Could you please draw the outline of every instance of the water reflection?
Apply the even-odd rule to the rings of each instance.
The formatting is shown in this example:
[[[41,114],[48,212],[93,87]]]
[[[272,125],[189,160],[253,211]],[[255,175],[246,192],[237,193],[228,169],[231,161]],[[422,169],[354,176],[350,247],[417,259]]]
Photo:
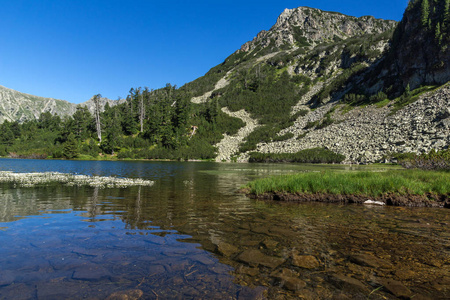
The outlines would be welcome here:
[[[0,186],[0,267],[0,298],[72,298],[93,297],[99,299],[126,293],[146,299],[167,298],[232,298],[251,299],[265,296],[271,299],[303,298],[308,299],[394,299],[404,297],[442,299],[450,297],[450,248],[449,215],[447,210],[394,208],[311,204],[297,205],[254,201],[234,192],[245,182],[255,177],[304,170],[304,166],[209,164],[133,164],[128,167],[141,166],[138,171],[115,166],[119,176],[141,173],[157,182],[154,186],[122,189],[106,189],[63,187],[19,189],[4,185]],[[112,166],[99,164],[102,175]],[[165,169],[160,175],[157,168]]]
[[[75,188],[66,190],[66,197],[62,197],[56,192],[58,188],[37,190],[29,189],[10,189],[3,187],[3,195],[8,201],[0,203],[6,208],[1,221],[6,229],[0,233],[0,265],[2,269],[0,277],[0,298],[51,299],[92,297],[103,299],[118,293],[141,294],[148,298],[174,298],[178,297],[191,298],[201,297],[210,298],[223,298],[236,297],[240,294],[250,295],[261,292],[234,284],[231,274],[231,267],[222,264],[211,254],[201,249],[199,244],[179,242],[191,237],[176,231],[169,222],[175,212],[168,208],[159,219],[167,219],[169,224],[162,227],[155,225],[147,210],[154,208],[148,189],[137,188],[133,190],[100,190],[92,187],[81,191]],[[22,218],[11,221],[9,217],[5,218],[10,212],[19,213]],[[32,211],[24,209],[30,205],[34,207]]]

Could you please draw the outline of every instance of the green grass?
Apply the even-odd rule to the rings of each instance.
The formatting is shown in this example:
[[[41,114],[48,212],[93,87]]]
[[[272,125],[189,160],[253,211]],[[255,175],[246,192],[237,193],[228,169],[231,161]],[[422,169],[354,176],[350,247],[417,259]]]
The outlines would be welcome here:
[[[265,193],[288,193],[321,194],[348,195],[362,195],[375,197],[391,193],[403,195],[423,195],[428,193],[432,193],[440,195],[448,195],[450,192],[450,172],[425,171],[415,170],[396,170],[388,172],[348,172],[344,173],[325,171],[327,172],[316,172],[304,173],[266,178],[250,182],[245,188],[253,194],[259,195]]]
[[[390,100],[389,99],[385,99],[381,101],[374,104],[379,108],[381,108],[389,104],[390,102]]]
[[[344,104],[340,110],[341,115],[344,115],[349,112],[355,108],[354,106],[348,104]]]

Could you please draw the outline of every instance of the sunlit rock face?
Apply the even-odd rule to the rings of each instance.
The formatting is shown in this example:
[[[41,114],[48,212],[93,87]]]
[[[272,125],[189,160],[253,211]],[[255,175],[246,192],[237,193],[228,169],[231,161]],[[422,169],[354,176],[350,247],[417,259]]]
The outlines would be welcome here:
[[[395,21],[376,19],[370,16],[365,16],[358,18],[333,12],[326,12],[319,9],[303,7],[292,9],[287,9],[279,16],[275,25],[268,31],[261,31],[252,41],[248,42],[241,47],[241,51],[248,52],[260,46],[264,48],[274,43],[277,48],[284,45],[291,47],[297,44],[302,45],[306,44],[315,45],[330,41],[343,40],[357,35],[381,33],[393,28],[397,24]]]

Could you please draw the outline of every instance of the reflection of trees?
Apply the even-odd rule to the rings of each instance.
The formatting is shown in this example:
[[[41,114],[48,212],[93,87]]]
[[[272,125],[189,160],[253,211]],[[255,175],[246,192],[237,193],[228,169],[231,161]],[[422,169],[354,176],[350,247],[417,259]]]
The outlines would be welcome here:
[[[89,201],[86,207],[87,213],[91,221],[91,222],[95,222],[95,220],[98,214],[101,213],[100,208],[101,210],[100,206],[98,206],[99,201],[98,197],[99,199],[98,193],[99,195],[99,189],[98,187],[94,187],[91,199],[91,201]]]
[[[130,203],[133,205],[130,205],[129,210],[126,215],[127,222],[126,223],[125,228],[130,229],[135,229],[140,227],[140,224],[144,224],[146,220],[142,218],[142,206],[141,191],[141,187],[138,187],[138,190],[135,199],[134,203]]]
[[[70,198],[68,198],[61,188],[57,187],[25,188],[16,188],[12,187],[8,184],[3,184],[0,188],[0,222],[9,222],[14,221],[22,217],[34,215],[41,215],[47,211],[65,209],[72,207],[72,202]]]

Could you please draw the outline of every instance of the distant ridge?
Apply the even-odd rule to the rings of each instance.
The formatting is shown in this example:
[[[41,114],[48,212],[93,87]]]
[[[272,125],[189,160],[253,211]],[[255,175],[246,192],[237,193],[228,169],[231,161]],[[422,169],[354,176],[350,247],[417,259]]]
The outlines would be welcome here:
[[[20,92],[0,85],[0,124],[4,122],[5,120],[22,122],[39,118],[40,114],[44,112],[49,112],[58,115],[62,117],[74,114],[78,105],[87,107],[92,114],[94,110],[94,107],[92,99],[80,104],[76,104],[63,100],[41,97]],[[101,98],[100,102],[102,109],[107,103],[111,106],[121,103],[121,101],[106,99],[108,98]]]

